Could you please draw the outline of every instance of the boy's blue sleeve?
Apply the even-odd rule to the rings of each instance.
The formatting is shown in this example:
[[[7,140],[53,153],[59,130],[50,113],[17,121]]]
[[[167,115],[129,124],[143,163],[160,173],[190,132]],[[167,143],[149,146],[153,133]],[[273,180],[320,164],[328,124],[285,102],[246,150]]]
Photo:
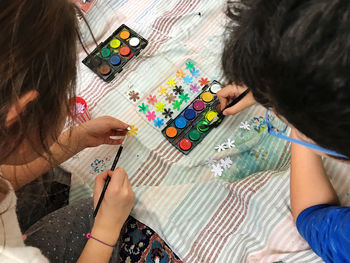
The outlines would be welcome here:
[[[298,231],[309,244],[313,251],[321,257],[325,262],[350,262],[350,207],[341,207],[326,205],[317,205],[306,209],[300,213],[297,219],[296,224]]]

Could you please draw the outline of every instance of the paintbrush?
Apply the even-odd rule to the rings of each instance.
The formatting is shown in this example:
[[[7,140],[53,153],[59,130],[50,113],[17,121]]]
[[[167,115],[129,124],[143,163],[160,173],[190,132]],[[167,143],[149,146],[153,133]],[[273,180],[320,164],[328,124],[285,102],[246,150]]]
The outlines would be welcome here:
[[[203,130],[206,129],[209,125],[209,127],[216,123],[218,120],[223,118],[224,116],[222,112],[228,108],[232,107],[233,106],[243,99],[249,92],[251,90],[247,89],[237,97],[230,103],[220,112],[208,123],[210,124],[203,126],[205,125],[203,125],[199,128]]]
[[[98,211],[105,194],[106,191],[109,183],[111,179],[112,178],[108,175],[105,182],[104,186],[99,199],[95,210],[93,214],[93,217],[96,217]],[[126,135],[122,143],[119,148],[112,165],[110,170],[113,171],[115,170],[117,164],[123,149],[125,143],[127,138],[127,136]]]

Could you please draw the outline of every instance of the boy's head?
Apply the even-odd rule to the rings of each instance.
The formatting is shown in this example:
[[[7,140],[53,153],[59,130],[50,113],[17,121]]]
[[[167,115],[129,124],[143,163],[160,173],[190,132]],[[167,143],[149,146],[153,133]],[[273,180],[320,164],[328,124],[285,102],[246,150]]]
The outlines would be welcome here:
[[[21,153],[28,156],[30,152],[36,151],[40,153],[47,151],[49,146],[56,138],[62,126],[68,107],[68,98],[74,95],[76,75],[76,45],[78,26],[77,17],[73,3],[69,0],[0,0],[0,7],[0,149],[0,162],[6,161],[12,153]],[[19,144],[23,146],[26,141],[26,149],[32,148],[31,151],[25,151],[18,148]]]
[[[222,59],[224,72],[229,81],[248,86],[252,91],[256,100],[265,106],[273,108],[276,112],[284,117],[297,129],[323,147],[331,149],[350,157],[350,18],[350,2],[341,0],[243,0],[241,1],[229,1],[228,8],[228,15],[232,20],[228,28],[230,33],[227,39]]]

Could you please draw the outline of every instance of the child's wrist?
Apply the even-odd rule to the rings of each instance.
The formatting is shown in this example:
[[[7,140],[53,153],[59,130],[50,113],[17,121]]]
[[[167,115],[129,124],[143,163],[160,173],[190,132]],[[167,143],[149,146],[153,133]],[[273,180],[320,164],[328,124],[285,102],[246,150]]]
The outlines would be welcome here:
[[[113,229],[109,228],[105,226],[101,226],[101,225],[95,223],[91,231],[91,235],[103,241],[108,244],[114,244],[116,243],[118,239],[120,234],[121,228],[117,227]]]

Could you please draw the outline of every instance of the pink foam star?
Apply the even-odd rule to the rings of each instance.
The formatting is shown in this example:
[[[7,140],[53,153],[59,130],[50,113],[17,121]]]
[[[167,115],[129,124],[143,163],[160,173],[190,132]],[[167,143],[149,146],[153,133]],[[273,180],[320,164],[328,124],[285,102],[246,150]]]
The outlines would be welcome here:
[[[155,112],[154,111],[150,112],[152,111],[148,111],[147,115],[146,113],[146,118],[150,121],[151,121],[155,120],[156,116]]]

